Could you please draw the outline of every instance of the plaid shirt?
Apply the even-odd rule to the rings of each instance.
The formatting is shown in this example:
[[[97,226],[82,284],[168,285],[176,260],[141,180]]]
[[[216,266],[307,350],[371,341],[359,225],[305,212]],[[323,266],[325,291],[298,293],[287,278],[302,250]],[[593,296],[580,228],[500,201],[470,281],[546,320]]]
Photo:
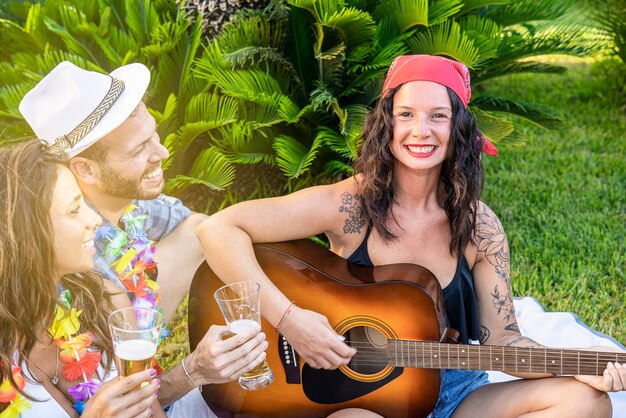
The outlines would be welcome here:
[[[132,203],[139,207],[133,211],[134,215],[146,214],[147,218],[144,223],[143,230],[150,241],[157,242],[161,240],[171,233],[181,222],[191,215],[191,211],[186,207],[178,199],[161,194],[157,198],[150,200],[136,200]],[[107,261],[101,255],[107,244],[107,240],[98,234],[94,243],[96,250],[94,257],[94,262],[95,270],[99,271],[105,278],[117,284],[123,290],[125,290],[124,286],[117,276]],[[110,226],[117,230],[121,230],[117,225],[113,225],[108,219],[102,217],[102,223],[101,227]],[[88,201],[87,203],[97,212],[97,210]]]

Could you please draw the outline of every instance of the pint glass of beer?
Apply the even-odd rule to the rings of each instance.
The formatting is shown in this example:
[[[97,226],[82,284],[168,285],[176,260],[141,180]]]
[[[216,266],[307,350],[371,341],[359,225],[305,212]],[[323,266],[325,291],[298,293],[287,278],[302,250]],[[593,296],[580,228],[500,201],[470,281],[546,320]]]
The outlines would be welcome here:
[[[261,323],[260,308],[260,284],[256,282],[239,282],[224,286],[215,292],[214,296],[223,315],[230,331],[235,334],[243,332]],[[241,387],[247,390],[256,390],[264,388],[268,386],[273,382],[274,376],[265,359],[261,364],[251,371],[242,375],[239,379],[239,383]]]
[[[149,369],[156,354],[159,337],[164,321],[162,314],[154,309],[134,307],[130,307],[117,310],[111,313],[108,320],[112,338],[117,369],[120,376],[126,376]]]

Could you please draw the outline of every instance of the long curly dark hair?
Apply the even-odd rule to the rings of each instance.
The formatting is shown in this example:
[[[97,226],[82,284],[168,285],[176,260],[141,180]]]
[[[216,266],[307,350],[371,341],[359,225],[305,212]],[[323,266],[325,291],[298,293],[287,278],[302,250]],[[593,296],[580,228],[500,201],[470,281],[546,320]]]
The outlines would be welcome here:
[[[469,243],[474,241],[477,207],[484,184],[484,171],[481,156],[483,141],[474,119],[456,94],[450,89],[446,87],[452,103],[452,128],[447,154],[441,169],[441,180],[446,194],[444,207],[450,223],[452,238],[450,245],[450,254],[459,255]],[[389,216],[393,217],[392,207],[394,200],[393,180],[395,159],[390,149],[393,136],[393,99],[395,94],[403,85],[399,85],[385,94],[366,118],[362,134],[363,139],[354,168],[356,174],[363,174],[358,182],[362,200],[363,215],[370,227],[374,227],[383,239],[392,240],[397,238],[390,230],[387,224]]]
[[[54,270],[56,257],[53,246],[54,230],[50,216],[50,209],[60,166],[64,161],[49,153],[47,147],[38,140],[31,141],[0,149],[0,343],[0,382],[6,378],[16,387],[11,368],[13,358],[17,353],[18,365],[28,358],[43,329],[47,329],[51,324],[59,297],[55,281],[51,274]],[[114,354],[106,318],[113,308],[109,293],[104,290],[101,276],[93,271],[66,275],[61,278],[61,285],[72,292],[72,307],[83,311],[80,318],[81,332],[90,331],[95,336],[93,346],[101,350],[106,361],[105,368],[109,371]]]

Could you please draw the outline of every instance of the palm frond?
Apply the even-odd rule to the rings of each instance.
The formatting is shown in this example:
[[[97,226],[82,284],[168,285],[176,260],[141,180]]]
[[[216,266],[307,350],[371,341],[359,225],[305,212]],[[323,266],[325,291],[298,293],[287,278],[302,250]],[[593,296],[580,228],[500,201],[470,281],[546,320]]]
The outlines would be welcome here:
[[[94,53],[91,44],[84,39],[82,39],[69,31],[67,27],[50,18],[45,18],[44,22],[48,30],[49,30],[60,37],[69,51],[77,55],[85,57],[89,60],[96,63],[102,67],[102,64]],[[80,25],[80,14],[74,9],[66,6],[62,10],[64,11],[63,15],[65,20],[70,22],[71,27],[76,27]]]
[[[513,122],[503,118],[499,118],[494,115],[474,107],[472,107],[471,112],[475,117],[478,128],[483,135],[492,142],[496,143],[512,134],[515,130]]]
[[[158,132],[161,137],[166,137],[170,134],[173,133],[180,124],[180,120],[178,116],[178,99],[172,92],[168,97],[162,112],[160,112],[153,107],[148,108],[149,111],[154,118],[158,126]]]
[[[269,164],[274,164],[273,135],[259,128],[251,123],[239,122],[223,128],[219,129],[221,140],[215,141],[216,145],[225,156],[233,163],[246,164],[254,164],[262,162]]]
[[[354,170],[351,165],[345,163],[345,162],[338,160],[331,160],[326,163],[323,171],[320,176],[323,177],[349,176],[353,175]]]
[[[190,109],[191,105],[186,108],[187,117],[191,119],[205,112],[210,113],[214,118],[201,119],[194,122],[187,122],[177,130],[177,132],[169,135],[165,138],[164,145],[168,150],[170,154],[170,158],[164,162],[163,168],[176,174],[184,172],[185,157],[190,146],[197,138],[211,130],[234,122],[235,116],[232,115],[233,109],[228,106],[224,109],[218,107],[214,107],[208,110],[200,109],[197,105]],[[198,99],[197,103],[201,103],[203,99]],[[219,100],[218,103],[225,103]]]
[[[13,55],[13,62],[19,65],[24,69],[22,73],[24,77],[38,81],[41,79],[62,61],[69,61],[84,69],[103,72],[104,70],[96,64],[76,54],[66,51],[56,50],[46,47],[45,53],[34,55],[26,52]]]
[[[35,83],[33,82],[24,82],[16,84],[0,86],[0,101],[3,103],[6,110],[5,116],[10,116],[20,120],[22,117],[18,108],[21,101],[27,92],[34,87]]]
[[[222,95],[207,93],[200,93],[191,98],[185,109],[185,122],[206,122],[213,121],[214,127],[221,126],[234,122],[237,118],[238,110],[238,103],[234,98],[221,96]]]
[[[235,68],[242,68],[246,69],[255,68],[262,68],[276,80],[278,81],[282,91],[291,92],[292,96],[300,97],[303,101],[306,97],[306,92],[297,72],[291,61],[290,61],[275,48],[270,48],[250,46],[248,47],[243,47],[235,51],[224,53],[224,58],[232,62]]]
[[[124,17],[126,14],[125,0],[99,0],[100,8],[108,7],[111,11],[112,19],[112,27],[121,28],[125,27]]]
[[[461,62],[469,67],[473,67],[480,59],[479,51],[474,45],[474,41],[468,36],[462,32],[459,24],[450,20],[439,25],[432,27],[427,31],[418,33],[412,38],[406,41],[412,53],[417,54],[443,55]]]
[[[555,25],[528,27],[523,31],[505,32],[500,44],[497,57],[488,61],[483,68],[487,69],[524,58],[547,54],[560,54],[578,56],[588,55],[600,51],[605,47],[604,40],[593,31],[580,25],[569,25]]]
[[[309,149],[294,138],[286,135],[280,135],[275,138],[273,146],[276,153],[276,162],[278,166],[289,179],[294,179],[305,173],[309,168],[315,159],[322,143],[317,137],[313,142]]]
[[[43,52],[43,46],[40,41],[29,33],[19,25],[9,20],[0,19],[0,40],[2,44],[2,48],[0,48],[0,59],[9,60],[12,54],[23,51],[29,51],[32,53],[39,53]]]
[[[311,108],[315,111],[320,110],[327,111],[330,107],[334,99],[335,99],[332,90],[327,87],[327,86],[320,82],[316,82],[317,88],[310,93],[310,104]]]
[[[209,42],[203,46],[201,55],[195,59],[192,71],[195,77],[206,81],[210,83],[214,80],[214,73],[221,70],[226,71],[230,70],[232,68],[232,64],[228,61],[224,59],[222,52],[218,44],[214,40]]]
[[[48,34],[44,24],[44,17],[45,15],[43,5],[39,3],[35,3],[30,6],[28,12],[27,17],[24,24],[24,30],[30,34],[39,44],[43,50],[43,42]]]
[[[561,74],[565,72],[566,68],[562,66],[531,61],[513,61],[497,66],[489,66],[488,68],[475,71],[472,75],[472,85],[477,85],[485,81],[498,77],[519,73],[538,73]]]
[[[355,134],[360,135],[365,120],[370,110],[368,106],[360,104],[354,103],[355,104],[346,105],[345,108],[348,114],[345,125],[341,126],[341,133],[345,135],[348,134]]]
[[[184,49],[182,54],[183,58],[182,64],[180,67],[180,76],[179,90],[182,97],[190,97],[190,88],[193,92],[193,84],[191,80],[193,76],[192,70],[196,57],[200,54],[202,41],[202,23],[200,18],[195,23],[188,35],[187,42],[179,46]],[[186,19],[179,25],[182,27],[188,27],[189,23]]]
[[[400,33],[400,28],[396,20],[391,16],[386,16],[377,20],[377,24],[376,33],[374,39],[374,47],[377,48],[388,44],[397,40],[398,36],[404,35]]]
[[[231,70],[215,69],[209,74],[203,72],[203,69],[198,68],[197,75],[200,77],[205,77],[211,82],[218,86],[221,91],[228,95],[249,100],[253,100],[257,97],[261,95],[271,96],[276,93],[281,93],[280,86],[274,78],[259,70]]]
[[[330,87],[338,87],[341,85],[343,72],[343,53],[345,49],[345,44],[341,43],[331,49],[323,52],[318,55],[318,70],[319,82],[320,82]]]
[[[484,16],[498,23],[503,27],[507,27],[528,22],[543,20],[553,20],[565,14],[571,6],[571,1],[556,1],[534,0],[517,0],[501,7],[496,7],[489,10]]]
[[[368,13],[352,8],[345,8],[330,16],[325,20],[320,23],[339,32],[341,37],[344,41],[348,51],[353,49],[360,44],[371,42],[376,30],[376,26],[374,21]]]
[[[479,62],[483,62],[488,59],[497,55],[502,30],[498,24],[488,19],[473,15],[460,19],[459,24],[463,33],[474,41],[473,45],[478,51],[480,58]]]
[[[541,127],[548,129],[555,129],[563,126],[564,121],[562,117],[543,106],[538,104],[520,101],[515,101],[493,96],[484,95],[479,97],[473,98],[471,102],[472,106],[483,111],[490,112],[502,112],[511,114],[525,119]]]
[[[195,161],[190,171],[190,176],[178,175],[168,181],[166,185],[166,191],[171,192],[179,190],[192,184],[200,184],[213,190],[219,191],[223,190],[232,184],[235,178],[235,169],[225,156],[220,153],[215,147],[211,147],[202,151]]]
[[[326,126],[322,126],[317,130],[316,140],[323,141],[329,148],[351,161],[355,160],[357,156],[357,151],[360,144],[360,135],[352,133],[343,135]]]
[[[149,42],[151,33],[155,29],[159,22],[159,17],[157,12],[153,6],[151,0],[126,0],[125,8],[126,10],[125,22],[130,31],[138,42],[145,44]]]
[[[299,108],[297,104],[292,101],[288,96],[282,95],[275,95],[273,100],[277,100],[279,104],[279,114],[285,121],[289,123],[293,123],[297,122],[302,115],[302,109]]]
[[[116,62],[117,65],[124,65],[136,60],[140,50],[140,46],[132,36],[120,28],[115,26],[113,26],[108,29],[107,35],[105,39],[109,46],[121,57],[120,61]]]
[[[286,36],[285,25],[284,20],[270,19],[260,15],[249,16],[227,23],[221,30],[217,38],[219,45],[226,51],[235,51],[247,47],[258,47],[275,48],[280,47],[284,44]]]
[[[498,6],[508,4],[514,0],[464,0],[462,8],[456,16],[464,16],[472,12],[482,9],[486,8],[489,6]]]
[[[310,13],[319,21],[324,21],[330,16],[338,12],[343,9],[345,5],[343,0],[287,0],[287,3],[293,6],[307,10]]]
[[[428,12],[428,25],[431,26],[437,25],[446,21],[450,18],[454,16],[462,9],[463,5],[463,0],[438,0],[430,5]]]
[[[314,32],[310,29],[313,22],[313,16],[304,10],[293,6],[289,12],[289,23],[288,30],[291,35],[288,39],[285,46],[286,56],[293,64],[295,70],[305,90],[311,89],[312,83],[316,72],[311,70],[315,64],[315,60],[313,50],[313,45],[315,41]]]
[[[375,17],[379,20],[386,18],[393,20],[397,27],[400,33],[405,32],[416,26],[422,26],[427,27],[429,24],[429,4],[428,0],[381,0],[375,11]]]
[[[271,126],[284,121],[284,119],[280,113],[280,101],[273,96],[271,97],[259,97],[253,101],[240,100],[238,120],[242,120],[249,121],[249,123],[258,127],[267,126]]]

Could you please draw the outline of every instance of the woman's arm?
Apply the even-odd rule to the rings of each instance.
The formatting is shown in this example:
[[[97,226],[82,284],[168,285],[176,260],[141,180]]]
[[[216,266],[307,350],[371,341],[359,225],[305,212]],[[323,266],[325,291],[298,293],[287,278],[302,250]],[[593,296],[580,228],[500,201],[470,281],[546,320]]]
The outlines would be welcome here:
[[[211,216],[198,227],[197,234],[208,262],[216,274],[226,283],[244,280],[261,282],[263,315],[273,326],[277,326],[291,302],[267,277],[256,260],[252,244],[259,242],[274,242],[302,238],[323,233],[327,234],[332,241],[341,243],[346,214],[340,212],[342,192],[349,191],[355,193],[354,179],[349,179],[333,185],[313,187],[282,197],[244,202],[234,205]],[[355,350],[344,344],[328,323],[324,316],[294,307],[283,321],[280,330],[307,363],[313,367],[332,369],[348,362]]]
[[[477,257],[473,270],[481,325],[481,344],[527,347],[544,347],[531,339],[521,335],[516,319],[514,306],[510,288],[510,260],[507,239],[499,219],[485,204],[481,203],[478,208],[476,233]],[[620,365],[609,364],[602,376],[574,376],[579,380],[601,391],[620,391],[625,389],[626,383],[626,369]],[[554,376],[550,374],[527,373],[509,373],[515,376],[525,378],[537,378]],[[597,348],[598,352],[603,349]]]

